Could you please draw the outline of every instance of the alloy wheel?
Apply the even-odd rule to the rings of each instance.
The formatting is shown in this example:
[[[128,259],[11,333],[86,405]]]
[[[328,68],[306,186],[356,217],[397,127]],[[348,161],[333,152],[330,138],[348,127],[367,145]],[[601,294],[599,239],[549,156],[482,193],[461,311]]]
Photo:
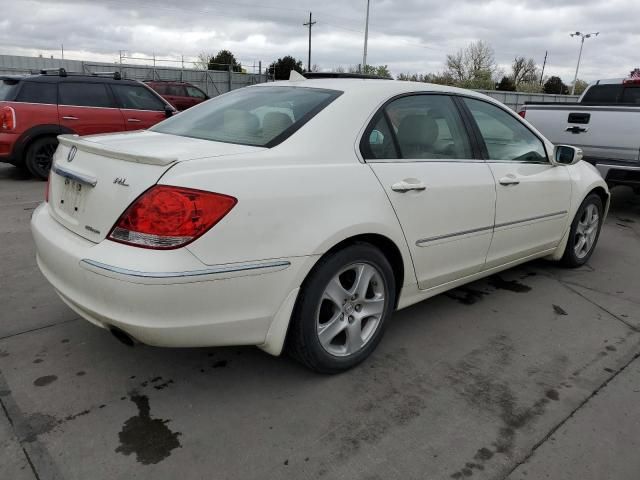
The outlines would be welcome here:
[[[577,224],[574,242],[574,252],[577,258],[581,259],[587,256],[591,250],[597,237],[599,226],[599,212],[597,206],[590,202],[585,208]]]
[[[361,350],[373,337],[381,321],[386,308],[385,286],[382,275],[376,267],[368,263],[359,262],[348,265],[333,277],[326,286],[317,309],[316,324],[318,339],[325,351],[332,355],[342,357],[351,355]]]

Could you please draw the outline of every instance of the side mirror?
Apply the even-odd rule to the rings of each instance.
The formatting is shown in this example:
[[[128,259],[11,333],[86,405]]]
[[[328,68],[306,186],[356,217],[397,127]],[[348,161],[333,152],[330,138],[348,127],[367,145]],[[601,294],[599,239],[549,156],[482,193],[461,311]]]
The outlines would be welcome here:
[[[168,118],[174,115],[175,111],[170,105],[165,105],[164,112],[165,112],[165,116]]]
[[[583,157],[583,151],[579,148],[567,145],[557,145],[554,150],[554,164],[561,165],[572,165],[578,163]]]

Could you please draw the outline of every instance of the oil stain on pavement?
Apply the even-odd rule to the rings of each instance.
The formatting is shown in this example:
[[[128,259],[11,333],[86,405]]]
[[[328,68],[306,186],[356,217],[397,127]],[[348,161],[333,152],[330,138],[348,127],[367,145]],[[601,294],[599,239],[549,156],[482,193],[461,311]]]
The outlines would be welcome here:
[[[135,453],[137,461],[145,465],[156,464],[168,457],[175,448],[181,447],[179,440],[180,432],[172,432],[167,426],[168,420],[151,418],[148,396],[132,392],[130,396],[131,401],[135,403],[138,409],[138,414],[128,419],[119,433],[120,446],[115,451],[127,455]]]

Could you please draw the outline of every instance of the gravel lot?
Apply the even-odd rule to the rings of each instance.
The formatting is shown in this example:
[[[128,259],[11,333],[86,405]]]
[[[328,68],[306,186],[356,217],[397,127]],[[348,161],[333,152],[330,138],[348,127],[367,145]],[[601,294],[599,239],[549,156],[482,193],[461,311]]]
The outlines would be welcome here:
[[[640,477],[640,200],[627,189],[614,190],[613,205],[595,253],[586,267],[568,271],[543,261],[534,262],[439,296],[398,313],[373,357],[355,370],[338,376],[317,376],[286,358],[273,358],[254,348],[162,349],[140,346],[131,349],[115,341],[112,336],[80,319],[61,302],[37,270],[29,226],[30,213],[43,198],[45,183],[23,178],[14,167],[0,165],[0,404],[0,479],[130,479],[134,478],[231,479],[456,479],[636,479]]]

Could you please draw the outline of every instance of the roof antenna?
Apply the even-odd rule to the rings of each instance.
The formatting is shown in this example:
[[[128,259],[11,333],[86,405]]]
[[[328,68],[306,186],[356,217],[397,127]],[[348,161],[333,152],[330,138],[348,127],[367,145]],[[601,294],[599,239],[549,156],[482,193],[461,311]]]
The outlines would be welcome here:
[[[303,81],[307,79],[301,74],[294,70],[291,70],[290,74],[289,81]]]

